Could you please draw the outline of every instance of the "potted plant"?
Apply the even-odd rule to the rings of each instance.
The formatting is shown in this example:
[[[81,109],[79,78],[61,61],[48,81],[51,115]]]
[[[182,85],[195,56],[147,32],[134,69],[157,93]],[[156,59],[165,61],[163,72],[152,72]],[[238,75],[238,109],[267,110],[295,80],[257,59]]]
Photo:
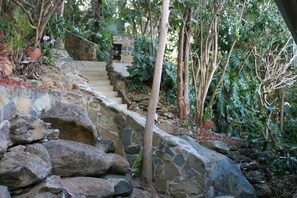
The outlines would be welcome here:
[[[37,53],[37,56],[41,56],[40,42],[43,37],[44,32],[49,21],[51,17],[55,12],[60,4],[62,4],[64,0],[58,0],[54,1],[50,0],[35,0],[27,1],[13,0],[14,3],[21,8],[28,17],[29,18],[30,24],[33,28],[34,29],[34,33],[32,36],[31,42],[31,46],[28,46],[27,50],[27,54],[29,57],[32,53],[33,54]],[[36,60],[35,56],[30,59]]]
[[[202,120],[203,120],[203,128],[208,129],[212,128],[214,124],[212,121],[213,117],[213,113],[211,109],[207,108],[205,108],[205,109]]]

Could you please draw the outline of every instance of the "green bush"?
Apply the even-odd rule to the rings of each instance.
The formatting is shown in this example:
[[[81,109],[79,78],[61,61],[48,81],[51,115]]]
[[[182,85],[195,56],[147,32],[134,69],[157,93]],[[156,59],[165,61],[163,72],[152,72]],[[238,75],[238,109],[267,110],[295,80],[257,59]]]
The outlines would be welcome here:
[[[139,35],[136,39],[135,44],[135,48],[133,61],[132,65],[128,69],[130,76],[130,82],[128,85],[128,89],[138,92],[147,92],[152,85],[155,65],[156,59],[156,48],[152,49],[152,44],[150,38],[144,35]],[[165,91],[169,93],[176,88],[176,71],[172,64],[164,59],[162,70],[161,90]]]
[[[293,174],[297,174],[297,158],[287,153],[285,156],[282,156],[278,157],[272,161],[269,166],[270,172],[271,170],[274,174],[279,176]]]

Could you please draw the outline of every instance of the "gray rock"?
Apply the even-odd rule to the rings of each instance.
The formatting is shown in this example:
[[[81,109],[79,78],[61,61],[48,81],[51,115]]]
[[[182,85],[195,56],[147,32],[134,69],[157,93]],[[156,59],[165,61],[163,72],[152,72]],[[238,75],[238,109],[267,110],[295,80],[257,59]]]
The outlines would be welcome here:
[[[87,144],[94,145],[95,140],[99,137],[95,126],[90,119],[86,111],[80,107],[75,105],[63,103],[58,101],[50,110],[42,114],[41,116],[44,121],[51,123],[53,128],[56,128],[60,130],[60,139],[76,141]]]
[[[293,195],[293,197],[291,198],[297,198],[297,190]]]
[[[273,197],[273,195],[271,187],[265,182],[266,183],[259,184],[255,184],[254,187],[256,191],[257,195],[257,197]]]
[[[131,145],[129,146],[124,149],[125,153],[133,155],[135,154],[139,154],[141,150],[141,145],[137,144],[135,145]]]
[[[7,187],[5,186],[0,185],[0,197],[3,198],[11,198],[10,194]]]
[[[114,190],[113,196],[128,196],[132,193],[133,189],[133,186],[131,182],[124,178],[114,177],[108,177],[106,180],[110,182],[113,186],[115,191]]]
[[[9,129],[10,125],[9,121],[6,120],[0,123],[0,154],[2,154],[6,152],[8,147],[10,143],[9,142],[8,135],[9,137]]]
[[[53,174],[67,177],[68,176],[98,176],[104,174],[108,170],[109,170],[113,163],[112,160],[112,156],[104,153],[98,149],[89,145],[84,144],[72,141],[62,140],[53,140],[43,143],[49,153],[53,167]]]
[[[116,147],[114,142],[110,140],[97,139],[96,144],[95,142],[95,147],[105,152],[106,153],[110,153],[115,152]]]
[[[59,137],[60,133],[59,129],[47,129],[47,135],[46,139],[49,140],[57,140]]]
[[[138,188],[134,188],[132,194],[128,197],[131,198],[150,198],[152,197],[149,192],[145,191],[142,190]]]
[[[64,188],[62,184],[61,178],[58,176],[52,175],[54,176],[50,176],[45,179],[40,183],[30,189],[30,191],[19,195],[13,196],[15,198],[53,198],[70,197],[70,195]]]
[[[212,151],[202,146],[197,143],[192,138],[185,136],[181,137],[186,140],[189,146],[190,146],[197,152],[192,152],[194,156],[190,155],[187,160],[190,167],[199,172],[200,174],[204,172],[209,176],[209,182],[210,186],[213,186],[213,196],[223,196],[228,195],[236,197],[254,198],[256,197],[256,193],[253,187],[242,173],[238,165],[234,164],[230,159],[223,155]]]
[[[5,153],[3,158],[0,161],[0,185],[5,185],[11,190],[13,190],[25,187],[38,182],[50,174],[51,170],[50,165],[48,164],[38,156],[24,151],[24,146],[18,146],[10,150],[10,152]]]
[[[48,164],[51,169],[52,167],[51,160],[49,154],[47,150],[44,146],[44,145],[37,143],[35,144],[31,144],[27,146],[26,147],[25,151],[26,151],[34,155],[35,155],[39,156],[42,160]]]
[[[204,141],[200,142],[200,144],[208,148],[216,151],[223,154],[227,154],[230,150],[230,149],[227,144],[223,143],[225,142],[214,140],[216,141]]]
[[[18,115],[13,117],[13,118],[9,120],[11,126],[10,127],[10,132],[9,136],[13,144],[20,144],[31,143],[31,142],[43,139],[46,135],[46,131],[44,122],[42,120],[35,118],[22,116],[18,116]]]
[[[103,179],[87,177],[76,177],[72,178],[66,178],[62,179],[62,183],[65,189],[71,196],[71,197],[78,198],[86,197],[99,198],[112,197],[114,190],[113,185],[108,181]]]
[[[112,165],[110,169],[110,172],[115,174],[124,175],[128,173],[130,169],[130,165],[128,161],[123,157],[117,154],[110,154],[112,157],[112,161],[113,161]]]
[[[215,168],[212,172],[210,176],[210,179],[215,189],[215,195],[219,196],[220,195],[232,195],[236,197],[254,198],[256,197],[254,188],[251,185],[247,180],[242,174],[239,167],[235,164],[231,163],[229,159],[225,158],[225,159],[220,160]]]
[[[122,141],[124,148],[126,148],[131,145],[132,141],[132,136],[133,132],[132,129],[128,128],[125,128],[121,131],[120,136],[122,137],[120,137]]]
[[[247,173],[247,177],[250,182],[254,184],[256,183],[260,184],[258,183],[263,183],[265,180],[264,174],[257,170],[255,171],[250,171]]]

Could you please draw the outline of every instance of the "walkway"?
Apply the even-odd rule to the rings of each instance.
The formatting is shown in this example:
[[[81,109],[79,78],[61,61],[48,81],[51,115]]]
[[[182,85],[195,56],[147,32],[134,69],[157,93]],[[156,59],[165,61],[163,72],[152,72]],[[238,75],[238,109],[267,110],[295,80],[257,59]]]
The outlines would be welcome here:
[[[109,100],[120,105],[125,108],[127,108],[127,105],[122,103],[122,98],[118,96],[118,92],[114,91],[114,87],[110,82],[108,74],[106,70],[106,62],[83,61],[74,61],[76,68],[82,75],[88,79],[90,83],[94,86],[96,90],[102,93],[102,95],[106,96]]]

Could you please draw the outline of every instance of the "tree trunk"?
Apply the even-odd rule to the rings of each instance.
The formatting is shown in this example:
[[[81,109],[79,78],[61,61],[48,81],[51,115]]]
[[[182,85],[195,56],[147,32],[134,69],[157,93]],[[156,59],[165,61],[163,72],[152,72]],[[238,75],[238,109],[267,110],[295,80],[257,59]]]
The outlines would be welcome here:
[[[189,97],[189,58],[190,50],[191,28],[190,23],[192,16],[192,11],[193,10],[189,9],[185,11],[185,12],[180,29],[179,35],[178,48],[178,70],[177,74],[178,84],[178,94],[177,100],[179,116],[180,119],[186,119],[186,121],[189,117],[190,110]]]
[[[183,17],[181,25],[179,34],[178,49],[177,72],[177,101],[178,111],[178,115],[180,119],[185,119],[185,115],[186,116],[184,111],[185,107],[185,102],[183,96],[184,91],[183,90],[183,83],[184,85],[183,78],[184,60],[183,61],[184,55],[183,56],[184,50],[184,37],[185,27],[185,23],[184,21],[185,17]]]
[[[95,18],[94,31],[97,32],[99,31],[100,27],[100,21],[102,17],[102,0],[95,0]]]
[[[187,13],[186,25],[185,32],[184,54],[184,76],[183,74],[184,80],[184,94],[183,92],[185,104],[185,109],[186,119],[189,119],[190,110],[189,91],[189,65],[190,47],[190,43],[192,31],[191,26],[192,13],[192,9],[189,9]]]
[[[65,0],[63,0],[59,6],[57,7],[56,12],[59,16],[63,16],[64,14],[64,10]]]
[[[153,131],[154,121],[159,94],[161,80],[162,68],[163,61],[167,37],[169,12],[169,6],[170,0],[163,0],[162,11],[162,15],[160,29],[160,36],[157,54],[155,67],[153,84],[151,93],[151,97],[149,103],[147,118],[144,133],[144,158],[142,176],[142,183],[143,187],[147,188],[154,192],[153,186],[152,175],[153,177],[152,170],[152,147]]]

